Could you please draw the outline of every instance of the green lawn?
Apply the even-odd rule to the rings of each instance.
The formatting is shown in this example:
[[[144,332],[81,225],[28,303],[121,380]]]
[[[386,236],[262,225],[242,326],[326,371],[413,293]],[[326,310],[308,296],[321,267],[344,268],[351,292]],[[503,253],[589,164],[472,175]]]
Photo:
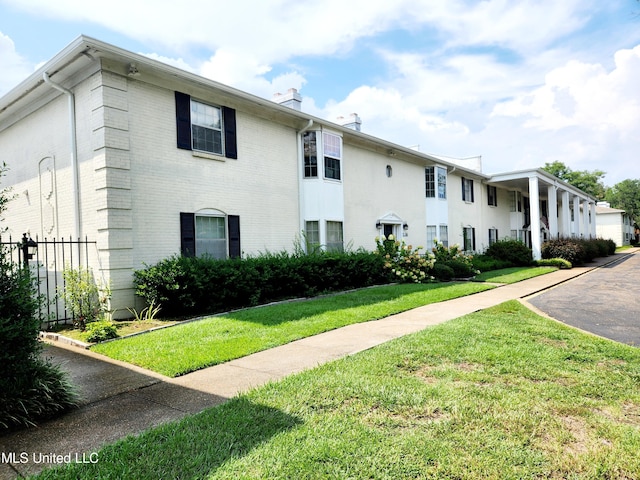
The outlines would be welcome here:
[[[170,376],[176,376],[217,364],[313,335],[351,324],[377,319],[424,305],[475,293],[491,288],[488,284],[464,283],[407,284],[376,287],[304,301],[297,301],[243,310],[222,316],[216,316],[136,336],[96,345],[92,349],[96,352]]]
[[[375,478],[382,479],[426,478],[435,479],[640,479],[640,349],[595,337],[534,314],[515,300],[419,332],[265,386],[202,413],[123,440],[100,451],[98,464],[76,464],[44,472],[40,478],[156,479],[160,478],[257,479]]]
[[[487,282],[509,284],[514,283],[556,271],[557,267],[548,267],[517,267],[501,269],[493,271],[483,272],[475,277],[474,281],[481,282]]]

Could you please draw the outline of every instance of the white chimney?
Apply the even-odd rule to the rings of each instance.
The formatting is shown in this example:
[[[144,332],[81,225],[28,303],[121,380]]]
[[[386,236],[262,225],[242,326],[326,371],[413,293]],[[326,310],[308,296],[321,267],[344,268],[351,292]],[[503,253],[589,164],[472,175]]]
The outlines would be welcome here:
[[[362,122],[360,118],[357,113],[351,113],[348,118],[340,117],[339,116],[337,120],[339,124],[343,126],[357,131],[361,131],[361,126]]]
[[[302,97],[295,88],[290,88],[286,94],[277,93],[273,96],[272,100],[277,103],[281,105],[286,106],[298,111],[302,111],[301,110]]]

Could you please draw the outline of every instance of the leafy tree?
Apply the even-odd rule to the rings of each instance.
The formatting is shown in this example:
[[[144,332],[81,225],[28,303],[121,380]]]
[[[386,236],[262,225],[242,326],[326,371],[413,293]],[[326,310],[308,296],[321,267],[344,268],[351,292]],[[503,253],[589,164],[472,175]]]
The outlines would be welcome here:
[[[606,172],[599,170],[589,171],[585,170],[579,171],[575,171],[571,169],[563,163],[559,161],[555,161],[550,163],[547,162],[542,169],[590,195],[599,200],[605,199],[605,187],[602,180]]]
[[[607,190],[605,198],[610,203],[612,207],[624,210],[629,214],[636,225],[640,223],[640,179],[627,179],[620,182]]]

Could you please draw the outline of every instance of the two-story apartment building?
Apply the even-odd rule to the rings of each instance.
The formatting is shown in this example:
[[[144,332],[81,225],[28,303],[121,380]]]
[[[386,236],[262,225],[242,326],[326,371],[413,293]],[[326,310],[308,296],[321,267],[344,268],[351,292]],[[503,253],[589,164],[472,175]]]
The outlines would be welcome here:
[[[263,99],[82,35],[0,100],[0,158],[10,169],[2,181],[16,196],[7,209],[4,222],[13,236],[88,238],[97,242],[86,258],[96,274],[111,285],[114,308],[134,306],[132,271],[174,254],[207,255],[222,258],[290,249],[303,232],[307,241],[328,248],[362,247],[373,250],[375,236],[392,233],[415,245],[430,246],[435,238],[479,252],[498,238],[513,237],[528,243],[538,258],[542,240],[560,235],[595,236],[595,199],[539,169],[487,176],[478,164],[426,154],[362,132],[357,115],[337,124],[306,114],[294,89],[275,101]],[[50,275],[61,267],[42,264],[38,269]]]

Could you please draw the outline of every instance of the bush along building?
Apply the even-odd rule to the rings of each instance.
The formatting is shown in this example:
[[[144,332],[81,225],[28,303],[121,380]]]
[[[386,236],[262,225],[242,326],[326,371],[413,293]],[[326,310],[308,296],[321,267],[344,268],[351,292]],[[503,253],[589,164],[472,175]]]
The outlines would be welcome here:
[[[356,113],[334,123],[304,113],[301,96],[294,88],[270,101],[82,35],[0,100],[0,159],[10,167],[4,180],[16,196],[7,209],[6,222],[14,239],[26,231],[32,238],[87,238],[91,243],[77,252],[101,282],[111,285],[112,307],[122,313],[135,304],[133,271],[175,254],[210,255],[218,258],[241,257],[267,251],[289,250],[303,232],[306,242],[327,249],[359,248],[375,249],[374,237],[392,234],[414,245],[431,246],[434,239],[472,251],[481,251],[497,239],[514,238],[526,242],[538,259],[543,240],[560,236],[596,237],[595,199],[539,169],[488,175],[482,172],[479,158],[463,160],[427,154],[366,134]],[[64,266],[62,258],[37,255],[40,279],[57,279]]]

